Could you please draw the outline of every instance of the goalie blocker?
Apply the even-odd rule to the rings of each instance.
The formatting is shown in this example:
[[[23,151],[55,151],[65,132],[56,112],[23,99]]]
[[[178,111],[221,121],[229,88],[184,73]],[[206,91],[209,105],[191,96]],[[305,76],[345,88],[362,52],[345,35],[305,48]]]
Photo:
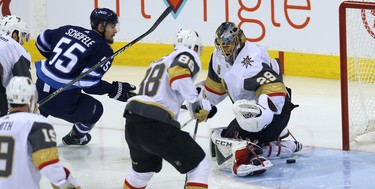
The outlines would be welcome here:
[[[262,174],[273,165],[269,160],[262,156],[262,148],[255,144],[249,141],[241,139],[225,138],[221,136],[222,130],[224,129],[220,128],[213,131],[211,138],[213,145],[211,149],[216,156],[216,163],[220,170],[231,171],[234,175],[239,176],[245,176]]]

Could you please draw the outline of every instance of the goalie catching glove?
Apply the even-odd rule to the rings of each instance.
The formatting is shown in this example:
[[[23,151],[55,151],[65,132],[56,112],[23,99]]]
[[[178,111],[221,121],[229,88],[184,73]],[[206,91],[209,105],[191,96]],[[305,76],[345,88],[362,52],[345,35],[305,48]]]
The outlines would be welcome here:
[[[109,97],[120,101],[125,102],[130,98],[136,95],[137,94],[133,91],[137,89],[136,88],[135,86],[126,82],[115,81],[111,83],[113,87],[112,89],[108,95]]]
[[[258,103],[254,100],[239,100],[234,103],[232,107],[237,121],[240,127],[244,130],[250,132],[258,132],[265,128],[268,124],[272,121],[274,113],[272,111],[268,106],[268,96],[263,94],[259,97]]]

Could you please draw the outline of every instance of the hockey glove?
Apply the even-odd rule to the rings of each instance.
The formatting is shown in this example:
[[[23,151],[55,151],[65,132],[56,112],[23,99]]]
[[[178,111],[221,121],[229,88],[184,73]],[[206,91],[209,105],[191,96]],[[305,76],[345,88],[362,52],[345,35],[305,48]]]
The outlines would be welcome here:
[[[116,81],[112,82],[113,89],[111,91],[108,95],[109,97],[120,101],[125,102],[130,98],[136,95],[137,94],[133,91],[137,89],[136,88],[135,86],[126,82],[125,82]]]
[[[198,123],[200,123],[206,120],[209,113],[208,111],[204,109],[201,109],[195,113],[194,114],[195,119],[197,119]]]
[[[216,106],[211,106],[211,110],[209,111],[209,115],[208,113],[207,119],[211,119],[215,114],[216,116],[217,110]]]
[[[250,132],[258,132],[262,130],[265,126],[262,121],[262,111],[265,109],[254,100],[239,100],[235,102],[234,103],[232,107],[237,121],[240,127],[244,130]]]
[[[80,185],[76,179],[71,175],[69,170],[68,169],[64,167],[64,170],[67,176],[66,175],[66,179],[62,180],[57,183],[52,184],[52,187],[55,189],[79,189],[81,188]]]
[[[211,111],[211,106],[210,102],[206,99],[202,99],[194,103],[190,104],[188,104],[188,108],[191,116],[192,118],[197,119],[198,123],[202,122],[206,120],[209,114],[210,109]]]
[[[194,103],[188,105],[188,109],[189,109],[191,115],[200,123],[212,117],[216,114],[217,110],[216,107],[214,107],[215,109],[216,110],[211,112],[212,109],[210,101],[206,98],[206,96],[201,95],[202,89],[203,89],[203,85],[198,84],[200,85],[196,86],[196,89],[198,93],[198,99],[200,99],[200,100]]]

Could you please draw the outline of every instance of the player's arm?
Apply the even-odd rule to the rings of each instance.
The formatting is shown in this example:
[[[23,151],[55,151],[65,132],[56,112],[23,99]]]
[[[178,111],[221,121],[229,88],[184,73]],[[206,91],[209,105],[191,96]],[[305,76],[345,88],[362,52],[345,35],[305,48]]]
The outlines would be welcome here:
[[[277,83],[272,83],[266,84],[260,87],[259,88],[256,92],[257,95],[259,100],[258,101],[259,104],[272,110],[272,113],[276,114],[280,114],[285,102],[286,90],[284,83],[280,82],[275,82]]]
[[[72,186],[72,188],[79,188],[79,185],[75,179],[71,175],[69,170],[60,164],[59,159],[58,150],[56,146],[56,137],[55,132],[53,128],[49,123],[43,122],[34,122],[31,130],[28,137],[28,141],[31,146],[32,157],[34,164],[43,175],[46,176],[54,187],[55,188],[62,188],[66,186]]]
[[[199,66],[192,55],[191,54],[187,52],[183,52],[176,56],[171,65],[168,69],[169,82],[171,89],[179,92],[188,103],[193,103],[197,101],[198,101],[198,93],[194,85],[194,83],[193,79],[199,72]]]
[[[169,82],[171,89],[177,91],[181,94],[188,104],[190,112],[192,117],[196,119],[200,122],[206,120],[208,114],[211,109],[211,105],[207,99],[202,98],[202,96],[198,96],[198,92],[194,84],[194,80],[199,72],[200,66],[196,60],[195,60],[194,56],[187,52],[183,52],[176,56],[171,65],[168,69]]]
[[[268,107],[272,110],[273,113],[278,114],[280,113],[283,107],[285,101],[285,97],[287,93],[285,84],[282,81],[282,75],[276,73],[274,69],[267,65],[269,64],[262,63],[262,70],[254,76],[244,79],[244,90],[255,91],[258,98],[258,103],[263,106]],[[267,96],[265,98],[261,98],[262,94]],[[251,100],[250,98],[246,100]]]
[[[244,90],[256,91],[256,95],[258,96],[258,100],[246,99],[240,100],[235,102],[233,106],[234,113],[238,122],[243,129],[252,132],[258,132],[264,128],[271,123],[275,114],[280,114],[285,103],[286,89],[281,77],[277,74],[268,66],[265,63],[263,66],[263,70],[253,77],[244,79]],[[250,114],[253,116],[244,116]]]
[[[90,94],[95,94],[99,95],[108,94],[111,90],[113,87],[110,83],[104,80],[99,80],[97,84],[86,88],[83,88],[83,91]]]
[[[267,65],[268,64],[263,63],[263,69],[255,78],[256,83],[257,83],[255,91],[259,99],[258,102],[259,104],[270,108],[274,114],[280,114],[285,102],[285,97],[287,93],[285,84],[282,81],[283,79],[281,74],[276,73],[274,69]],[[251,83],[249,83],[245,79],[245,89],[248,89],[252,90],[251,87]],[[263,101],[260,97],[263,95],[267,95],[267,99],[265,96]],[[250,77],[249,82],[253,81]]]
[[[79,81],[82,87],[87,79],[89,81],[93,81],[97,84],[82,88],[87,93],[100,95],[107,94],[110,98],[124,102],[129,98],[135,95],[135,91],[136,87],[133,85],[126,82],[118,81],[114,81],[111,83],[101,79],[112,64],[112,59],[105,63],[92,74],[88,74],[86,77]],[[113,51],[109,45],[103,42],[99,43],[95,43],[97,44],[91,48],[93,54],[89,60],[87,60],[87,69],[88,69],[95,65],[109,56],[113,54]]]
[[[90,94],[101,95],[108,94],[113,90],[114,86],[110,83],[102,79],[104,75],[109,68],[110,64],[111,66],[113,60],[108,60],[107,62],[103,64],[103,66],[97,69],[80,80],[80,86],[82,86],[83,91]],[[96,42],[90,49],[91,54],[87,60],[80,62],[82,66],[82,73],[86,71],[85,70],[89,69],[93,66],[94,66],[99,62],[103,60],[113,53],[112,49],[105,43],[103,42]],[[83,82],[90,81],[95,84],[88,85]]]
[[[126,82],[117,81],[113,81],[112,83],[100,79],[97,84],[86,88],[83,88],[83,91],[90,94],[95,94],[99,95],[108,94],[109,97],[114,99],[117,100],[125,102],[131,97],[136,95],[134,91],[137,90],[135,86]]]
[[[50,39],[52,38],[51,33],[52,35],[53,30],[48,29],[46,30],[45,30],[41,33],[38,36],[35,44],[40,53],[46,58],[49,59],[52,51],[51,46]]]
[[[31,80],[30,65],[30,61],[26,58],[23,56],[21,56],[14,65],[12,69],[12,72],[13,76],[22,76],[29,77]]]
[[[208,74],[206,78],[205,83],[204,90],[202,91],[202,95],[204,95],[208,98],[212,105],[216,105],[222,101],[224,100],[227,95],[225,85],[226,84],[222,83],[222,79],[217,75],[213,68],[212,62],[213,60],[213,55],[211,55],[211,59],[210,60]]]

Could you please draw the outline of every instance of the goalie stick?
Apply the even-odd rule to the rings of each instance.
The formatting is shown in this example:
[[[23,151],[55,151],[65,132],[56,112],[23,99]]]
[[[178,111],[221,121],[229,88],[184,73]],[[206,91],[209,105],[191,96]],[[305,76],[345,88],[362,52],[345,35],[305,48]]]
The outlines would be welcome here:
[[[149,30],[126,45],[115,52],[109,57],[99,62],[95,65],[82,74],[77,77],[62,87],[58,89],[39,102],[39,106],[41,106],[62,92],[67,88],[71,86],[78,81],[86,76],[91,72],[95,70],[106,63],[111,60],[119,54],[127,49],[148,35],[155,30],[158,26],[173,9],[173,6],[169,6],[159,17],[152,26]]]

